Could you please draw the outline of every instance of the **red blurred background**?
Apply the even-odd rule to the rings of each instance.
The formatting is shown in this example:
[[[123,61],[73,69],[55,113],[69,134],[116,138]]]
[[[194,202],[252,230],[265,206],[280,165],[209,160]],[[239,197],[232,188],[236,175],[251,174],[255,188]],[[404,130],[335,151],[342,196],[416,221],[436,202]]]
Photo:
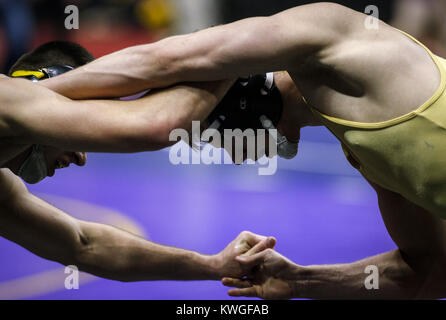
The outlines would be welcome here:
[[[284,0],[278,1],[260,0],[87,0],[0,0],[0,71],[6,73],[9,67],[24,53],[47,41],[54,40],[70,40],[83,45],[97,57],[133,45],[151,42],[172,34],[191,32],[214,25],[256,15],[269,15],[288,8],[317,1],[305,0]],[[376,0],[372,3],[379,8],[379,18],[410,33],[430,47],[437,54],[446,56],[446,26],[444,17],[446,13],[446,1],[440,0]],[[75,5],[80,11],[80,30],[66,30],[64,24],[66,17],[65,8],[69,5]],[[335,0],[335,1],[362,12],[370,3],[365,0]]]

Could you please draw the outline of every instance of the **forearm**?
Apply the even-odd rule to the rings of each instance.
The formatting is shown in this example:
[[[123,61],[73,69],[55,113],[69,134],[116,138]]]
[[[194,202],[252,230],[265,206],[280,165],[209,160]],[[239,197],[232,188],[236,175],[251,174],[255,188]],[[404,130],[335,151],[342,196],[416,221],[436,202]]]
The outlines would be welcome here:
[[[170,37],[154,43],[130,47],[100,58],[88,64],[60,76],[39,82],[43,86],[71,99],[114,98],[128,96],[148,89],[169,87],[174,84],[185,82],[195,82],[214,81],[238,77],[246,66],[240,59],[231,59],[231,62],[218,66],[214,58],[222,48],[230,47],[226,51],[235,50],[242,51],[242,44],[233,44],[235,37],[228,32],[236,27],[229,24],[229,31],[227,26],[216,27],[190,34]],[[234,52],[235,58],[242,53]]]
[[[399,250],[389,252],[349,264],[304,267],[295,274],[298,280],[294,282],[296,297],[318,299],[434,299],[446,297],[446,293],[444,288],[445,278],[439,264],[435,262],[430,263],[426,268],[415,268],[409,265]],[[374,283],[378,285],[378,289],[367,289],[366,284],[371,279],[365,280],[373,273],[365,273],[366,266],[376,266],[378,270],[378,277],[373,279]]]
[[[164,112],[169,113],[172,120],[171,123],[176,124],[169,129],[184,129],[188,131],[192,131],[192,121],[204,122],[213,110],[224,97],[234,83],[235,79],[230,80],[226,80],[210,82],[194,83],[188,83],[181,85],[172,87],[175,92],[176,90],[176,97],[172,97],[171,103],[165,103]],[[165,90],[162,89],[157,92],[163,95]]]
[[[66,150],[92,152],[123,152],[127,153],[158,150],[172,145],[169,136],[172,130],[180,128],[190,130],[193,120],[203,121],[220,101],[232,85],[232,80],[213,82],[183,84],[156,91],[141,99],[130,101],[102,100],[88,100],[74,101],[61,96],[51,91],[23,80],[16,83],[26,89],[26,94],[17,95],[14,106],[7,118],[11,120],[10,128],[19,128],[11,132],[13,142],[17,144],[39,144],[62,148]]]
[[[150,88],[159,88],[186,81],[214,81],[253,74],[294,69],[308,58],[346,38],[353,28],[347,22],[363,23],[354,12],[338,5],[324,3],[299,6],[270,17],[255,17],[185,35],[170,37],[151,44],[131,47],[101,58],[87,65],[53,79],[45,80],[42,84],[61,94],[74,99],[101,97],[116,97],[128,95]]]
[[[159,245],[128,233],[109,226],[88,223],[82,225],[84,243],[74,259],[74,263],[83,271],[105,278],[122,281],[178,280],[217,280],[220,276],[217,271],[215,256],[206,256],[195,252]]]
[[[62,211],[27,192],[23,183],[11,173],[0,172],[0,187],[10,186],[7,199],[0,201],[0,236],[12,241],[43,258],[66,265],[75,265],[81,270],[102,277],[122,281],[165,280],[208,280],[221,278],[220,260],[215,256],[208,256],[185,250],[162,246],[151,242],[129,233],[110,226],[78,220],[73,218]]]
[[[157,88],[166,87],[177,82],[175,82],[163,77],[166,73],[164,62],[156,52],[157,44],[149,44],[145,45],[130,47],[113,53],[100,58],[84,66],[78,68],[65,74],[39,82],[39,84],[69,98],[75,99],[113,98],[129,96],[151,88]],[[146,69],[151,69],[151,74],[144,74]],[[142,69],[141,62],[148,66]]]

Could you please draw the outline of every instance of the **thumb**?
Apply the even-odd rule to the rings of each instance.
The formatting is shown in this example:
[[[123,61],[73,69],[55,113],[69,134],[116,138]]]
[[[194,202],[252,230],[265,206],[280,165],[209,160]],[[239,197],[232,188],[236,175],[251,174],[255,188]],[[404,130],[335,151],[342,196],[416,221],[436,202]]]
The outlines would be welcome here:
[[[276,238],[272,237],[268,237],[266,244],[266,248],[274,249],[275,246],[277,242]]]

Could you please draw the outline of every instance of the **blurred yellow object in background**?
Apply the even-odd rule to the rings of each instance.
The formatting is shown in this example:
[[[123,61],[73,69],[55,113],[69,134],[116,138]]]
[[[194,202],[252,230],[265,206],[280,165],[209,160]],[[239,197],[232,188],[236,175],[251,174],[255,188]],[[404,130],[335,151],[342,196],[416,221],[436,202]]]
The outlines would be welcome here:
[[[135,8],[136,11],[135,14],[142,25],[147,28],[152,29],[157,29],[169,27],[172,23],[174,19],[175,13],[174,7],[171,1],[167,0],[141,0]]]

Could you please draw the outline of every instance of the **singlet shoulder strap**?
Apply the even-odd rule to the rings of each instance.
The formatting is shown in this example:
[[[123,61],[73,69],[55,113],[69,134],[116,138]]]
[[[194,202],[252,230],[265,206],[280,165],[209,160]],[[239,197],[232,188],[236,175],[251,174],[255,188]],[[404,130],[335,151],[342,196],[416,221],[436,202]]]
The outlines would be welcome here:
[[[446,87],[446,74],[445,69],[439,58],[435,55],[423,44],[412,36],[405,32],[398,29],[397,30],[425,49],[434,62],[438,69],[441,77],[440,84],[437,90],[430,99],[429,99],[417,109],[409,113],[393,119],[381,122],[369,123],[358,122],[346,120],[334,117],[324,114],[312,107],[308,104],[306,99],[304,98],[305,103],[309,106],[313,113],[322,117],[331,122],[336,123],[343,126],[350,127],[368,129],[376,129],[388,127],[407,121],[415,117],[420,113],[424,111],[437,101],[444,92]]]

